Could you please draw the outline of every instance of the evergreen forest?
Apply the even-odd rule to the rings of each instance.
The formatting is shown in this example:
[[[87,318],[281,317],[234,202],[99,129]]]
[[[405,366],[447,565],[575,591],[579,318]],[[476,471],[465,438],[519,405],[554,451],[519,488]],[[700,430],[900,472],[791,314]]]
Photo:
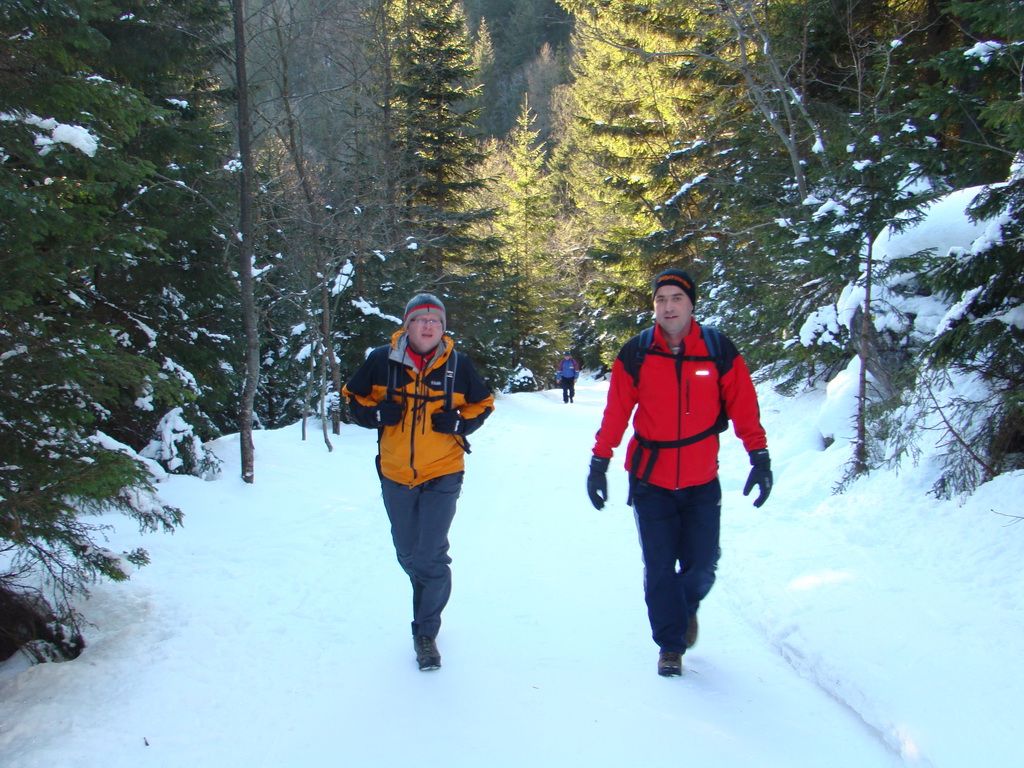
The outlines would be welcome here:
[[[97,578],[121,580],[148,555],[108,551],[96,512],[120,510],[146,530],[174,530],[183,519],[154,493],[162,473],[217,474],[203,442],[230,433],[276,428],[302,421],[326,447],[347,421],[340,388],[370,350],[391,337],[408,297],[427,290],[446,301],[450,333],[497,392],[550,388],[560,351],[570,350],[588,371],[606,372],[622,343],[652,321],[650,278],[669,265],[689,270],[700,286],[696,317],[727,332],[759,375],[790,391],[826,383],[856,357],[862,362],[853,477],[914,455],[917,415],[941,409],[947,462],[935,495],[950,498],[1024,465],[1024,8],[1017,0],[0,0],[0,651],[39,636],[65,657],[81,647],[73,600]],[[955,254],[926,249],[892,262],[874,258],[879,233],[910,227],[929,203],[956,190],[978,188],[971,215],[990,224],[987,240]],[[911,302],[892,298],[941,297],[958,310],[935,336],[917,333]],[[249,456],[245,480],[259,484],[259,466]]]

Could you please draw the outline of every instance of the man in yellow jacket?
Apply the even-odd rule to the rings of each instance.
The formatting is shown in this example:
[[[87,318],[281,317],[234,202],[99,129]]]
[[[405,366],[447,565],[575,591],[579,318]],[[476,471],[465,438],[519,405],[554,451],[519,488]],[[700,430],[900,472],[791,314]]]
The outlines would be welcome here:
[[[494,397],[465,354],[455,351],[453,341],[446,333],[446,311],[442,300],[424,292],[407,302],[402,329],[395,332],[389,344],[374,349],[343,390],[356,424],[378,430],[377,466],[398,560],[413,584],[413,638],[420,670],[439,669],[441,658],[436,643],[443,610],[452,592],[448,534],[461,490],[464,471],[464,454],[470,450],[465,437],[478,429],[493,410]]]

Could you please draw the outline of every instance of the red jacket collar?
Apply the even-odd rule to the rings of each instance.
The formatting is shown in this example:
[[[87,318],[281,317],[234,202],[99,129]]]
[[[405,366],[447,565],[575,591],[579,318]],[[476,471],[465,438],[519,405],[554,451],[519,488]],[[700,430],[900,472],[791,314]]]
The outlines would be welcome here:
[[[697,321],[693,318],[688,334],[684,337],[683,342],[684,347],[692,349],[694,343],[700,336],[700,327]],[[670,351],[670,347],[666,341],[661,328],[656,322],[652,341],[652,346],[657,346],[666,351]]]

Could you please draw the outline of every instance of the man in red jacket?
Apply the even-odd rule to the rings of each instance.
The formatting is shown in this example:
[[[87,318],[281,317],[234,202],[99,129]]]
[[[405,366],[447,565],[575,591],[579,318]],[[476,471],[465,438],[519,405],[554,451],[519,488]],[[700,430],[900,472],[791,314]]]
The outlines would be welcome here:
[[[760,492],[753,505],[760,508],[771,492],[772,478],[765,431],[760,422],[756,393],[748,369],[733,343],[713,328],[704,329],[692,318],[698,292],[691,277],[682,270],[668,269],[653,280],[655,326],[628,340],[614,361],[605,412],[595,442],[587,484],[588,494],[595,508],[601,509],[608,498],[606,472],[611,458],[633,416],[634,434],[627,447],[626,466],[630,476],[630,501],[635,513],[645,566],[645,594],[653,638],[659,647],[658,673],[666,677],[682,674],[681,656],[697,641],[697,607],[713,586],[719,555],[721,489],[718,477],[719,435],[732,420],[735,433],[749,453],[752,468],[743,492],[746,496],[756,484]]]

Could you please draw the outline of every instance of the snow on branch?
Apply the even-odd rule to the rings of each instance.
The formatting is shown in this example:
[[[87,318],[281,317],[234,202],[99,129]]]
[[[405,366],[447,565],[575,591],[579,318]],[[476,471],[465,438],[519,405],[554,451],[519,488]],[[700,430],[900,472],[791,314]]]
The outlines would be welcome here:
[[[40,130],[35,132],[35,145],[40,147],[39,154],[45,156],[58,144],[66,144],[82,152],[90,157],[94,157],[99,145],[99,140],[93,133],[83,126],[62,123],[53,118],[42,118],[31,113],[23,116],[14,115],[7,113],[0,113],[0,121],[11,122],[19,122]]]

